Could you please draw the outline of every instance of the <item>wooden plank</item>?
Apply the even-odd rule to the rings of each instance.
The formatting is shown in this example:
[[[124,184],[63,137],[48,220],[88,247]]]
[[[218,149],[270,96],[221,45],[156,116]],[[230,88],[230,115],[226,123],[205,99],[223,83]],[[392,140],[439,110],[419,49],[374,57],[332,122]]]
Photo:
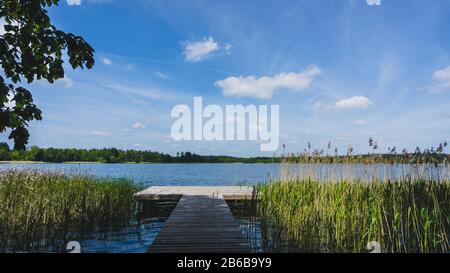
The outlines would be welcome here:
[[[181,253],[202,253],[217,252],[226,253],[230,252],[245,253],[251,252],[248,242],[240,230],[230,210],[223,197],[220,193],[213,196],[211,190],[200,189],[196,195],[190,188],[187,194],[182,196],[177,205],[166,222],[163,228],[155,239],[148,252],[153,253],[163,252],[168,253],[172,252]],[[168,194],[174,194],[173,191]],[[235,190],[232,194],[236,194]]]
[[[190,195],[222,196],[224,199],[229,200],[251,199],[255,197],[255,192],[254,187],[250,186],[153,186],[134,194],[134,198],[141,200],[178,200],[181,196]]]

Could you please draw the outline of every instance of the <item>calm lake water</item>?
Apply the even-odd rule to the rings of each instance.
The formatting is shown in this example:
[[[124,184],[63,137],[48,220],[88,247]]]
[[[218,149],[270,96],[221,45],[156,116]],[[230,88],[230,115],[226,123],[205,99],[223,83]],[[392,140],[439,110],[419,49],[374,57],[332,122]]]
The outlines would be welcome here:
[[[0,164],[0,170],[15,168],[18,169],[36,169],[61,171],[65,173],[85,173],[103,177],[124,178],[128,178],[140,184],[144,184],[145,186],[164,185],[168,186],[173,185],[234,185],[242,183],[253,184],[268,181],[269,177],[277,177],[280,172],[280,164],[11,164],[7,163],[5,164]]]
[[[236,164],[224,163],[210,164],[206,163],[198,164],[83,164],[17,164],[5,163],[0,165],[0,171],[13,168],[18,169],[34,169],[60,171],[68,174],[73,173],[77,174],[81,173],[104,177],[121,178],[128,178],[145,186],[163,185],[167,186],[174,185],[180,186],[187,185],[203,185],[207,186],[222,185],[251,184],[261,183],[281,177],[294,176],[304,177],[310,176],[322,181],[349,178],[371,179],[375,176],[381,179],[394,179],[403,177],[408,175],[438,178],[443,177],[450,177],[449,166],[436,168],[432,166],[415,166],[404,164],[393,165],[381,164],[366,165],[360,164],[286,164],[282,165],[277,163],[271,164]]]

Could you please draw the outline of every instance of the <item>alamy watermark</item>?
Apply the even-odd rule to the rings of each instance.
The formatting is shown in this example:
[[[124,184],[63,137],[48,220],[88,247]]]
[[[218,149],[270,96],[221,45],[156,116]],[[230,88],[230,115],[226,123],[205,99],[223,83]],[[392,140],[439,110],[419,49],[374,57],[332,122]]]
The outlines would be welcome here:
[[[77,241],[69,241],[66,246],[66,249],[68,253],[81,253],[81,244]]]
[[[367,244],[366,248],[369,252],[370,253],[381,253],[381,246],[379,242],[375,241],[372,241]]]
[[[188,105],[181,104],[173,107],[171,113],[172,118],[176,118],[171,128],[171,136],[175,141],[186,140],[226,141],[241,140],[247,140],[260,142],[260,151],[276,151],[279,145],[279,105],[247,105],[226,105],[224,110],[220,105],[210,104],[204,107],[202,97],[194,97],[193,112]]]

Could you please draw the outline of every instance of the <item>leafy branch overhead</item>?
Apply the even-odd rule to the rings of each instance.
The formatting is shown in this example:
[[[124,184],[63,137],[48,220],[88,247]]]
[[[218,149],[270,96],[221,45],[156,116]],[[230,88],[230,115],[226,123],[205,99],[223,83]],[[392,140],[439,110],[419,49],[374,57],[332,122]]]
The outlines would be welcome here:
[[[0,0],[0,17],[4,22],[4,34],[0,36],[0,64],[3,70],[3,76],[0,72],[0,132],[4,133],[8,129],[12,129],[8,139],[13,139],[15,149],[25,149],[25,145],[28,143],[29,135],[27,128],[29,122],[33,120],[42,120],[41,112],[34,103],[31,92],[25,88],[18,85],[24,81],[31,83],[35,80],[46,79],[50,84],[65,76],[63,59],[66,54],[72,69],[81,68],[92,68],[94,64],[94,50],[82,37],[59,30],[51,23],[46,8],[58,4],[59,0]]]

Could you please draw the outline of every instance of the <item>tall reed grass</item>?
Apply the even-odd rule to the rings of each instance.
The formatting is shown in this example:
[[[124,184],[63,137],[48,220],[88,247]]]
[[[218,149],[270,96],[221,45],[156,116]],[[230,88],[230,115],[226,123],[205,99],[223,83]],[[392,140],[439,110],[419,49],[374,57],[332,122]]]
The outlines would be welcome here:
[[[368,243],[372,241],[380,242],[383,252],[450,252],[450,169],[447,159],[450,155],[443,153],[448,144],[444,141],[435,147],[421,151],[418,147],[414,153],[409,153],[405,148],[399,156],[395,147],[389,149],[389,154],[377,154],[378,143],[371,137],[368,142],[374,153],[354,156],[352,147],[348,147],[346,156],[339,156],[336,147],[334,156],[329,156],[329,151],[332,147],[330,141],[326,149],[312,151],[310,142],[305,152],[297,155],[287,153],[283,154],[280,178],[267,184],[259,184],[259,208],[265,227],[265,236],[277,251],[335,252],[365,252]]]
[[[276,251],[327,252],[367,252],[366,247],[369,242],[376,241],[380,243],[383,252],[449,252],[450,220],[450,180],[438,181],[418,179],[406,179],[391,181],[374,180],[370,181],[348,180],[325,182],[309,179],[294,178],[281,180],[266,184],[259,185],[259,209],[266,227],[265,236],[272,242],[287,242],[287,246],[278,246]]]
[[[0,172],[0,251],[40,251],[49,246],[69,239],[73,230],[84,232],[110,225],[120,225],[126,222],[132,214],[134,203],[132,194],[138,190],[137,186],[128,180],[99,178],[81,174],[68,176],[61,173],[32,170],[10,170]]]

